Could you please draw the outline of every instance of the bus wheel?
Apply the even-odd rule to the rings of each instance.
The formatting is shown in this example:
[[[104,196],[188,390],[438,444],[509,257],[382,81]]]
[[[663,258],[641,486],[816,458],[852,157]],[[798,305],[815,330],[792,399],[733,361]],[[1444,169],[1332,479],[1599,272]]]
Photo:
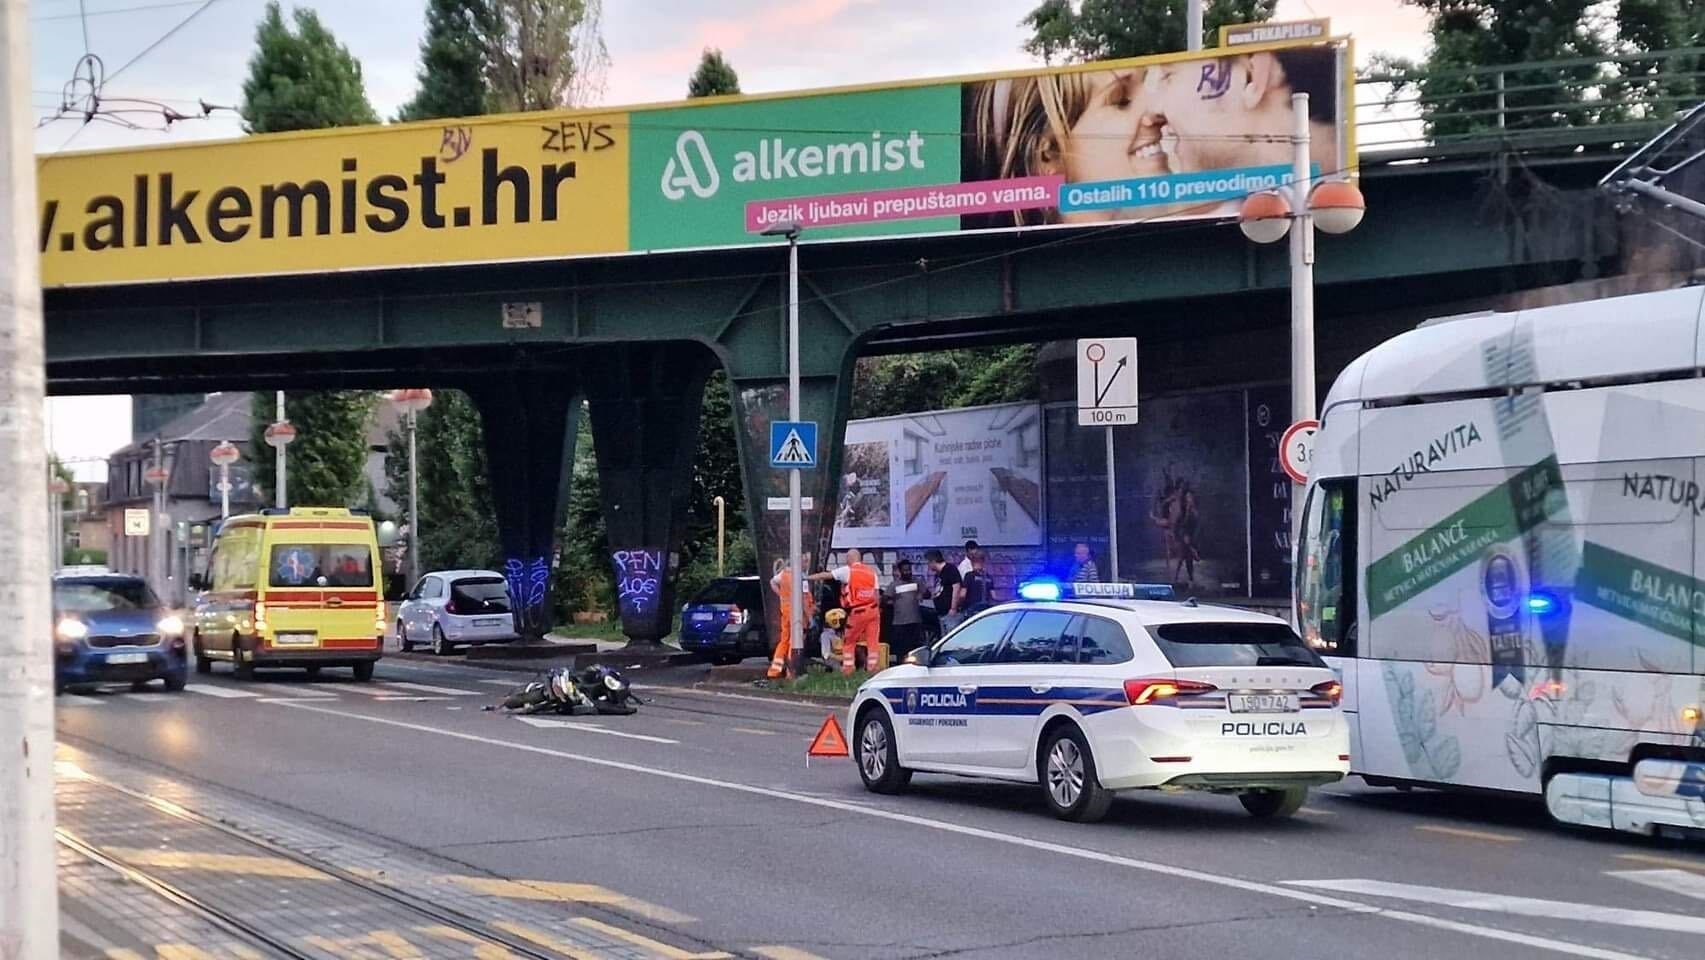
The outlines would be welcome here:
[[[1238,795],[1240,801],[1248,813],[1256,819],[1273,819],[1289,817],[1301,809],[1307,799],[1307,787],[1289,787],[1282,789],[1267,789],[1246,791]]]

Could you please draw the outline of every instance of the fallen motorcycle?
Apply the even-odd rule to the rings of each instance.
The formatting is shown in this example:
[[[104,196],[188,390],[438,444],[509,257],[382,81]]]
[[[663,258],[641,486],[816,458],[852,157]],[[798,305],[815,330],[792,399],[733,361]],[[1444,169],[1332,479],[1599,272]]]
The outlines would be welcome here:
[[[572,715],[578,709],[589,709],[601,715],[632,715],[643,701],[632,691],[631,684],[614,668],[596,664],[578,672],[568,667],[559,668],[512,691],[502,703],[503,709],[522,714],[556,713]]]

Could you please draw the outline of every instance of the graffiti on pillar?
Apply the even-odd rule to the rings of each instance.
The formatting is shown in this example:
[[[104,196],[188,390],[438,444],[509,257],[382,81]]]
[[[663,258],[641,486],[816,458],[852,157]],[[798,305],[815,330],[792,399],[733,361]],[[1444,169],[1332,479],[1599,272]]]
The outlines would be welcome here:
[[[663,563],[664,555],[662,549],[616,549],[611,555],[615,573],[619,609],[624,621],[632,617],[639,617],[655,612],[660,601],[663,584]]]
[[[507,560],[505,566],[506,585],[519,626],[543,623],[542,617],[549,587],[550,565],[547,557],[539,556],[529,559],[512,557]]]

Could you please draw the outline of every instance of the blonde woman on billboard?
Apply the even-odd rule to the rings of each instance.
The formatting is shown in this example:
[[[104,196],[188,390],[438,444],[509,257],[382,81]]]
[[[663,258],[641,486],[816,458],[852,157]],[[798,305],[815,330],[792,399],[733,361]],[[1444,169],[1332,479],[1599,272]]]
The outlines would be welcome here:
[[[1160,119],[1140,99],[1143,86],[1141,70],[1083,72],[1007,78],[964,86],[966,145],[964,179],[968,181],[1059,175],[1069,183],[1161,176],[1169,172],[1162,149]],[[1064,222],[1099,222],[1162,213],[1149,207],[1140,212],[1112,209],[1063,214],[1056,210],[1022,210],[964,217],[965,228],[992,227]]]

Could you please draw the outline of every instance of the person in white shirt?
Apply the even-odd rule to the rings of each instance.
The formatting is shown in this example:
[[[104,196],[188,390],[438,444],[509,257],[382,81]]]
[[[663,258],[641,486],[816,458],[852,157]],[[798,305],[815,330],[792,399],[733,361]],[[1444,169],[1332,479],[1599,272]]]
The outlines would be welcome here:
[[[958,565],[958,569],[962,577],[971,572],[973,564],[971,558],[972,553],[979,549],[979,543],[974,540],[967,540],[964,545],[962,559]]]

